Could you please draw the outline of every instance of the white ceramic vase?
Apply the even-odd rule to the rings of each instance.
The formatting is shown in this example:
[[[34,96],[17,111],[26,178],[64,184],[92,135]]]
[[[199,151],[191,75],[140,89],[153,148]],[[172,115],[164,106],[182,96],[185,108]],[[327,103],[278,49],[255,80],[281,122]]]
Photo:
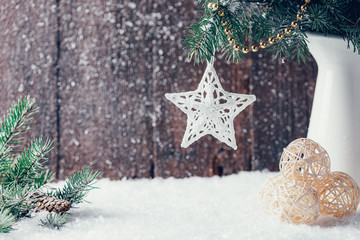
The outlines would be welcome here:
[[[325,148],[329,154],[331,161],[331,171],[342,171],[352,176],[360,185],[360,56],[352,49],[347,49],[347,42],[341,38],[325,37],[318,35],[309,35],[309,48],[318,65],[318,73],[313,104],[308,133],[308,138],[317,142]]]

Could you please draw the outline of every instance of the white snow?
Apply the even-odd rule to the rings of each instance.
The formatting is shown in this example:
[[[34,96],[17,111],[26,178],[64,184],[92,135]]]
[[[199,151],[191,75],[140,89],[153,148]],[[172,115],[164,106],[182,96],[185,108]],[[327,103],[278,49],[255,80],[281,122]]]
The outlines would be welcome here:
[[[101,188],[91,192],[87,199],[93,203],[82,203],[79,208],[71,210],[72,221],[60,230],[54,230],[39,226],[39,218],[46,213],[37,214],[32,218],[22,220],[15,226],[17,230],[7,234],[0,234],[0,239],[13,240],[40,240],[44,239],[59,240],[78,240],[86,239],[107,240],[111,239],[138,240],[192,240],[249,239],[253,240],[274,239],[289,239],[293,240],[314,239],[320,240],[325,239],[360,239],[360,212],[344,219],[322,218],[312,225],[298,225],[281,223],[276,219],[263,213],[257,199],[257,192],[265,180],[277,173],[245,172],[230,176],[205,178],[193,177],[185,179],[151,179],[112,181],[105,179],[99,180],[96,185]]]

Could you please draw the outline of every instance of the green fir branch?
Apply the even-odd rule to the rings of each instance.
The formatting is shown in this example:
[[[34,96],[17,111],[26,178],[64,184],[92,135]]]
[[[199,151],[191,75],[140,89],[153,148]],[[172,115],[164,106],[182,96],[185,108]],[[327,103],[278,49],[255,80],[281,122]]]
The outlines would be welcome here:
[[[11,214],[9,209],[4,209],[3,207],[0,212],[0,233],[7,233],[13,229],[13,226],[16,222],[16,217],[12,214]]]
[[[20,154],[17,148],[22,144],[24,139],[21,134],[29,130],[30,126],[33,122],[33,115],[38,111],[34,106],[35,100],[28,96],[18,100],[9,110],[3,121],[0,121],[0,221],[0,232],[7,232],[11,230],[14,223],[18,220],[29,215],[30,211],[34,209],[37,202],[40,189],[53,180],[53,174],[49,169],[45,168],[44,164],[47,160],[46,156],[52,149],[53,142],[48,139],[43,140],[42,137],[32,140]],[[99,172],[93,173],[90,168],[83,168],[66,182],[64,189],[57,192],[57,194],[72,203],[78,203],[82,202],[89,191],[94,188],[93,183]],[[55,228],[59,228],[66,223],[69,219],[67,215],[51,214],[44,220],[43,224]]]
[[[337,34],[341,32],[336,26],[335,20],[334,18],[330,19],[328,19],[329,11],[329,9],[324,6],[318,5],[311,5],[313,6],[309,6],[309,15],[310,22],[309,27],[311,31],[325,33],[323,34],[337,33]]]
[[[90,190],[98,188],[93,186],[95,180],[100,172],[93,172],[90,167],[84,167],[77,171],[73,176],[66,180],[65,186],[61,189],[59,189],[54,192],[49,194],[59,199],[68,201],[72,204],[78,204],[84,201],[84,199],[87,195]]]
[[[10,167],[15,158],[11,153],[17,152],[17,147],[23,142],[24,138],[18,135],[29,130],[29,126],[33,123],[33,115],[37,112],[38,108],[34,108],[35,101],[36,100],[27,96],[24,98],[20,98],[8,111],[6,116],[4,116],[4,120],[0,120],[0,182],[4,171]]]
[[[50,213],[48,214],[47,214],[46,218],[40,220],[42,226],[45,226],[54,229],[59,229],[64,225],[70,221],[71,219],[68,214],[64,213]]]
[[[23,186],[15,185],[5,187],[1,185],[0,188],[0,208],[3,209],[7,209],[11,212],[10,213],[19,218],[26,216],[33,207],[33,201],[31,198],[35,191],[35,189],[30,185]]]
[[[22,144],[22,138],[14,139],[18,135],[29,130],[29,126],[33,123],[33,115],[39,110],[36,108],[34,108],[35,101],[36,100],[27,96],[24,98],[19,98],[18,102],[11,107],[7,114],[4,118],[4,120],[0,121],[0,158],[4,158],[9,149],[9,145],[13,145],[10,147],[13,148],[17,145]]]
[[[204,62],[205,58],[208,62],[215,53],[216,39],[216,28],[214,23],[205,18],[198,23],[193,24],[188,28],[187,35],[183,42],[184,44],[189,45],[184,49],[191,49],[188,55],[188,58],[191,59],[193,58],[196,63]]]
[[[360,16],[357,21],[354,25],[348,26],[343,29],[346,35],[347,36],[343,38],[346,39],[348,43],[348,46],[346,47],[350,48],[350,43],[352,43],[354,53],[357,49],[359,55],[360,53]]]
[[[227,37],[224,33],[225,26],[222,26],[221,19],[226,19],[229,24],[227,25],[232,31],[232,35],[235,39],[237,45],[249,47],[254,44],[258,45],[262,41],[267,41],[269,37],[275,37],[279,33],[284,33],[285,29],[291,26],[292,21],[296,20],[297,13],[300,12],[300,6],[305,2],[301,0],[225,0],[221,1],[205,0],[198,0],[198,4],[201,4],[203,8],[203,16],[200,17],[200,22],[192,24],[185,39],[185,49],[190,49],[189,58],[196,56],[194,59],[195,64],[205,60],[209,61],[216,51],[221,51],[227,60],[231,60],[235,62],[245,59],[241,51],[235,51],[232,44],[227,41]],[[308,60],[309,52],[307,46],[306,37],[305,33],[310,32],[320,33],[326,35],[335,35],[343,37],[349,43],[354,45],[354,51],[360,52],[360,29],[358,24],[360,17],[360,3],[356,0],[314,0],[307,6],[308,10],[303,12],[303,20],[298,21],[298,26],[292,29],[292,33],[281,40],[276,40],[275,44],[267,47],[270,53],[271,51],[276,58],[285,58],[291,61],[304,62]],[[218,3],[218,9],[214,10],[208,7],[208,3]],[[217,14],[220,9],[225,12],[224,16],[220,17]]]
[[[34,139],[22,153],[21,156],[16,159],[13,167],[9,168],[5,174],[4,185],[22,185],[36,182],[36,185],[39,187],[47,182],[51,179],[51,175],[45,167],[43,167],[43,164],[46,160],[45,155],[52,150],[52,146],[53,142],[48,139],[47,138],[44,142],[42,138]]]
[[[307,46],[307,40],[305,36],[300,37],[296,35],[299,34],[303,35],[305,33],[299,32],[293,34],[294,39],[292,41],[297,42],[293,46],[289,48],[289,52],[288,59],[291,61],[296,61],[297,64],[304,63],[304,64],[308,61],[310,60],[310,56],[308,47]]]

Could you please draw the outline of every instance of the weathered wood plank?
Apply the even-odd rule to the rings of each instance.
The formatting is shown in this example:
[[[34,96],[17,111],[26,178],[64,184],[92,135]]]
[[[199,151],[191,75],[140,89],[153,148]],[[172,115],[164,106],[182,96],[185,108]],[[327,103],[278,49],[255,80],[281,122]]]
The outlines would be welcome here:
[[[308,128],[314,91],[317,71],[317,66],[314,60],[312,60],[306,64],[288,63],[282,63],[282,59],[273,62],[270,55],[257,54],[252,56],[256,64],[253,65],[253,83],[254,93],[258,96],[254,108],[254,141],[255,156],[252,163],[252,170],[260,170],[266,168],[273,171],[279,170],[278,164],[283,149],[292,141],[300,137],[306,137]]]
[[[7,3],[0,7],[1,14],[0,37],[5,40],[0,46],[1,101],[0,106],[4,110],[20,95],[28,93],[37,98],[41,111],[33,134],[49,136],[57,140],[49,164],[62,179],[85,164],[101,171],[101,176],[116,179],[122,178],[207,176],[229,174],[244,170],[256,170],[266,168],[277,171],[278,159],[283,147],[293,139],[306,134],[310,112],[316,72],[316,63],[305,66],[271,61],[269,56],[263,57],[262,53],[250,55],[244,63],[229,64],[218,56],[214,66],[226,91],[257,95],[257,101],[246,109],[235,118],[236,135],[238,150],[234,150],[210,136],[204,137],[186,149],[179,148],[186,125],[186,115],[164,98],[164,93],[188,91],[196,89],[206,65],[195,66],[185,60],[186,54],[181,43],[185,30],[196,18],[194,1],[139,0],[134,2],[97,0],[91,1],[69,0],[53,1],[37,0],[32,4],[19,1],[14,5]]]
[[[56,18],[56,6],[55,1],[34,0],[30,2],[26,1],[2,1],[0,5],[0,104],[1,117],[5,114],[7,110],[18,97],[29,94],[37,100],[37,105],[40,109],[35,119],[36,123],[31,131],[27,134],[28,138],[44,136],[53,139],[55,148],[57,144],[56,103],[56,93],[55,64],[57,51],[55,42],[57,29]],[[48,165],[55,173],[57,169],[57,150],[51,152]]]

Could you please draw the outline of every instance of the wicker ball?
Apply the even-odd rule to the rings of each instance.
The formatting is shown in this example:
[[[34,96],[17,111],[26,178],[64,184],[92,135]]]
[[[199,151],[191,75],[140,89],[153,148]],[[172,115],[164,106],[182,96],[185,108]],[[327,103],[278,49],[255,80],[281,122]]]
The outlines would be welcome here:
[[[261,205],[263,209],[266,213],[272,214],[279,213],[279,205],[276,196],[276,189],[285,181],[284,177],[280,174],[270,178],[263,184],[258,193],[258,198]]]
[[[281,172],[286,179],[290,181],[294,180],[299,181],[305,181],[308,185],[315,186],[322,177],[327,175],[330,171],[330,161],[329,156],[325,149],[323,148],[317,143],[310,139],[304,138],[300,138],[290,143],[283,151],[280,161],[280,165],[279,167]]]
[[[280,212],[279,213],[281,221],[291,223],[310,223],[316,220],[319,216],[319,197],[316,189],[309,185],[304,182],[296,182],[295,184],[290,182],[282,182],[284,183],[277,187],[276,194]]]
[[[345,173],[341,172],[332,172],[323,178],[323,179],[317,187],[319,189],[320,209],[320,213],[324,215],[331,215],[335,217],[342,217],[350,214],[356,211],[359,204],[359,196],[360,190],[358,185],[352,177]]]

